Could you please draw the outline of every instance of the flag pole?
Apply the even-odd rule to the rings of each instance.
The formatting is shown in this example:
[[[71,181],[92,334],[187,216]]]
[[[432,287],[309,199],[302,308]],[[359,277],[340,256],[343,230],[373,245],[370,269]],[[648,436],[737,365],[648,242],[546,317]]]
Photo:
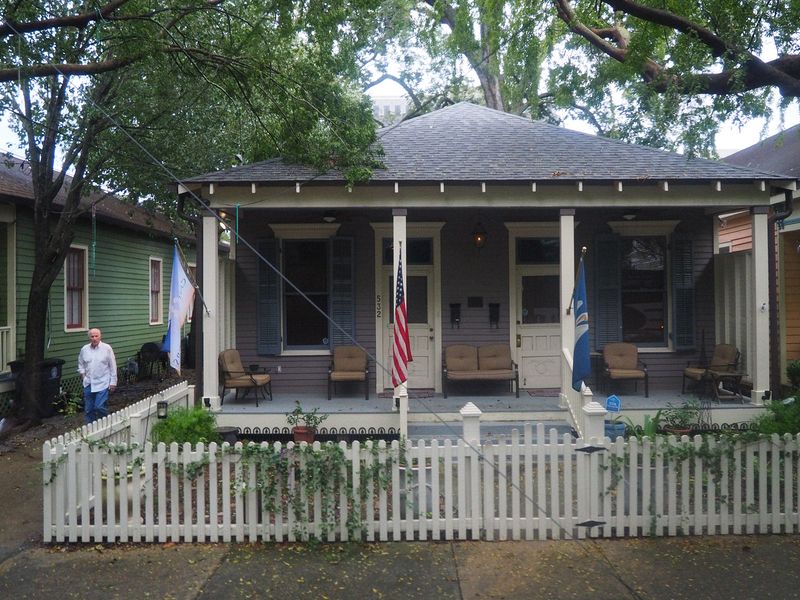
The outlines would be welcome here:
[[[203,297],[203,295],[194,277],[190,273],[188,266],[188,262],[184,254],[177,237],[174,237],[174,242],[178,251],[179,257],[185,272],[192,286],[200,299],[203,306],[207,314],[210,315],[210,311],[207,306]]]
[[[570,302],[567,308],[566,314],[568,315],[571,314],[572,307],[574,303],[575,296],[575,292],[577,285],[578,273],[577,275],[577,271],[575,277],[575,282],[573,287],[573,291]],[[580,260],[584,260],[583,259],[587,252],[587,247],[583,246],[581,249],[581,255]]]

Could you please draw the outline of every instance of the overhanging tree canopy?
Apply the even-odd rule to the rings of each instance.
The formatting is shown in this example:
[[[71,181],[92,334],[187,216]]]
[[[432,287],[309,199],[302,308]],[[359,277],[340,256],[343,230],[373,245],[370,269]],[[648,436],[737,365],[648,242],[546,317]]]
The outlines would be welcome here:
[[[354,57],[373,34],[372,23],[379,19],[372,0],[335,0],[322,6],[289,0],[167,0],[157,3],[141,0],[66,3],[55,0],[32,2],[3,1],[0,31],[0,101],[4,114],[12,114],[31,167],[34,196],[35,260],[27,312],[25,358],[32,368],[26,368],[25,377],[37,371],[44,354],[44,333],[49,289],[60,271],[73,236],[73,225],[84,208],[80,202],[91,187],[102,185],[141,194],[165,210],[174,196],[172,177],[228,165],[237,152],[250,160],[279,153],[364,176],[371,163],[368,147],[374,136],[368,103],[348,84],[356,74]],[[22,411],[30,422],[36,422],[37,377],[27,377]],[[65,186],[64,205],[54,206],[54,199]]]

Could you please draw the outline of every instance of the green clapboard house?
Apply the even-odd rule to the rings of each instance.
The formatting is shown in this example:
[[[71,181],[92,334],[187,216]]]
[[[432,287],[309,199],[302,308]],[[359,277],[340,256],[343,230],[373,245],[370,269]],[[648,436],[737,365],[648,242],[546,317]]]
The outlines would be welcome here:
[[[127,359],[135,357],[145,342],[160,343],[167,329],[170,279],[172,270],[175,227],[172,221],[114,197],[106,197],[79,219],[71,249],[61,273],[52,286],[46,328],[46,358],[64,359],[62,381],[76,375],[78,351],[87,341],[88,328],[99,327],[103,333],[103,340],[111,344],[114,349],[119,367],[123,367]],[[32,188],[26,161],[4,155],[0,160],[0,392],[4,375],[10,372],[9,361],[24,358],[26,311],[34,260]],[[178,238],[192,268],[195,252],[189,246],[184,229]],[[87,202],[99,199],[90,195]]]

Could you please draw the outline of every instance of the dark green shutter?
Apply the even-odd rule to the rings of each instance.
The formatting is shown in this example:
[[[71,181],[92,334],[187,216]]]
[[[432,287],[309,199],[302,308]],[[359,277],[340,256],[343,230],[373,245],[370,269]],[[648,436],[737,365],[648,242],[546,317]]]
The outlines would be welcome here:
[[[257,351],[259,355],[272,355],[277,354],[281,351],[280,318],[280,280],[274,269],[257,258],[258,262],[257,303]],[[262,256],[273,265],[278,267],[278,240],[268,239],[259,242],[258,249]]]
[[[332,320],[351,336],[355,337],[355,297],[354,274],[354,243],[352,238],[346,237],[334,237],[331,241],[331,289],[330,293],[331,301],[330,315]],[[353,344],[352,339],[346,335],[337,327],[330,324],[330,337],[332,346]]]
[[[612,234],[600,235],[595,238],[594,258],[595,284],[595,308],[589,307],[590,322],[594,323],[595,340],[596,348],[600,349],[610,342],[622,341],[621,294],[621,254],[619,236]]]
[[[673,306],[673,345],[675,350],[690,350],[695,348],[695,302],[694,298],[693,245],[692,240],[684,236],[676,235],[672,238],[671,257],[671,279]]]

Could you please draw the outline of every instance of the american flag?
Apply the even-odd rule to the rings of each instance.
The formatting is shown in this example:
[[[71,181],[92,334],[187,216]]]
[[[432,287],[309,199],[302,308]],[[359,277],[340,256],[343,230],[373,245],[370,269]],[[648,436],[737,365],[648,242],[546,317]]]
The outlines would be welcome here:
[[[407,311],[403,284],[402,263],[402,258],[399,258],[396,282],[396,293],[394,314],[392,383],[395,388],[408,380],[408,362],[412,360],[407,319]]]

